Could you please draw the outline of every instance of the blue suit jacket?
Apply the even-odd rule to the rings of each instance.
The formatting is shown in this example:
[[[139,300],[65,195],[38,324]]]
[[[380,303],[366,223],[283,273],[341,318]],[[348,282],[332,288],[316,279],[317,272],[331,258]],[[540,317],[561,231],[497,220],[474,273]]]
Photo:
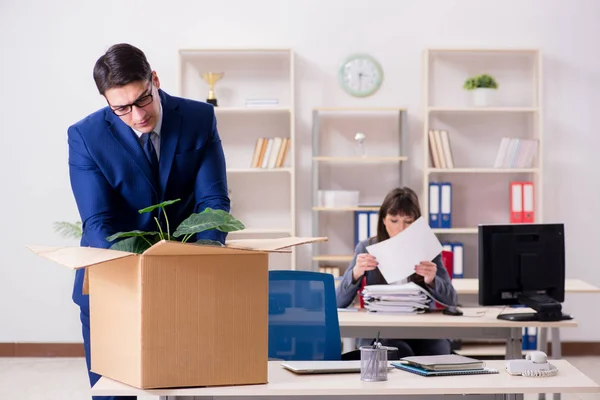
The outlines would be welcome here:
[[[172,232],[191,213],[202,211],[208,207],[230,211],[227,183],[225,161],[213,107],[209,104],[171,96],[159,89],[163,112],[163,118],[160,135],[160,176],[158,184],[152,180],[150,167],[134,131],[112,113],[109,107],[101,109],[68,128],[69,166],[71,185],[83,225],[82,246],[108,248],[113,244],[105,239],[116,232],[135,230],[156,231],[156,223],[149,213],[139,214],[138,210],[165,200],[182,199],[176,203],[165,208]],[[84,306],[88,304],[88,297],[82,295],[83,269],[76,272],[73,299],[77,304]],[[224,242],[226,234],[215,230],[198,233],[198,239],[204,238]]]

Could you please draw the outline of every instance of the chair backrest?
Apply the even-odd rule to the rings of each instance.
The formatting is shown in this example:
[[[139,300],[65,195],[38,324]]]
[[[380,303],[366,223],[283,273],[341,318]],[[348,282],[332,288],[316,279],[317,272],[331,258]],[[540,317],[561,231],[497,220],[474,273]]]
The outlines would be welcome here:
[[[341,340],[333,275],[319,272],[286,270],[269,271],[269,357],[286,360],[341,360]]]

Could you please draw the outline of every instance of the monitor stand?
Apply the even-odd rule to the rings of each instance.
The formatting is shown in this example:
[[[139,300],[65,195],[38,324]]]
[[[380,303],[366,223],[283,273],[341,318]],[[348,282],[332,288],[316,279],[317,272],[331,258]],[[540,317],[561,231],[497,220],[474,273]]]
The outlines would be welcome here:
[[[535,294],[519,294],[518,299],[519,303],[535,310],[535,313],[511,313],[498,315],[498,319],[513,321],[555,321],[570,320],[574,318],[570,315],[562,313],[562,308],[561,303],[544,294]]]

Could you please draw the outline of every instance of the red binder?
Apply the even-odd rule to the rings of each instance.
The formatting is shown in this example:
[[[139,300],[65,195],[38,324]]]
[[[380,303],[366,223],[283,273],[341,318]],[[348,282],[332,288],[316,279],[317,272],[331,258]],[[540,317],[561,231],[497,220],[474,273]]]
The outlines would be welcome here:
[[[535,200],[534,191],[534,187],[533,182],[523,182],[523,202],[522,200],[523,206],[523,223],[534,223],[535,217],[534,219],[535,211],[535,205],[534,198]]]
[[[510,196],[509,200],[510,208],[510,223],[523,223],[523,182],[510,182]]]
[[[441,254],[442,262],[446,269],[449,275],[451,280],[452,280],[453,276],[453,252],[445,250],[443,250]]]

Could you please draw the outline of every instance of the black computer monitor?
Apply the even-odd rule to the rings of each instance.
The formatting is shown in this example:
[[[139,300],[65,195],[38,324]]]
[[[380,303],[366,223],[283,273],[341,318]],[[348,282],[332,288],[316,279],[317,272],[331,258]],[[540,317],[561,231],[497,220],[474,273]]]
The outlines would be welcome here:
[[[518,224],[498,225],[478,225],[479,305],[513,305],[522,304],[537,311],[533,313],[514,313],[502,314],[497,318],[516,321],[557,321],[573,318],[569,315],[563,314],[561,304],[564,300],[565,290],[565,257],[564,224]]]

